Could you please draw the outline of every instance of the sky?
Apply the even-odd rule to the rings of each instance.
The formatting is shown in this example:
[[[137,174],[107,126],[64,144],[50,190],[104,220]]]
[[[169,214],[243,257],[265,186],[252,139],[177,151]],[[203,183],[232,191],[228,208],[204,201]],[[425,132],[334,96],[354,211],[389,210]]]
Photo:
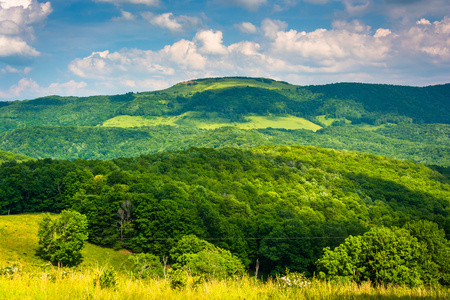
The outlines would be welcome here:
[[[265,77],[300,85],[324,84],[339,82],[358,82],[422,86],[450,83],[450,0],[188,0],[184,1],[158,0],[0,0],[0,100],[24,100],[50,95],[73,96],[108,95],[164,89],[180,82],[197,78],[234,76]]]

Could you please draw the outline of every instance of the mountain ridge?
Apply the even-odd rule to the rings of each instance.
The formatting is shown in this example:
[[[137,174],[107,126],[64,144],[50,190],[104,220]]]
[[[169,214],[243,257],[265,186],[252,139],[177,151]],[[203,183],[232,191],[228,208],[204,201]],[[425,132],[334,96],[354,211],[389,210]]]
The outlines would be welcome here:
[[[0,107],[0,149],[39,158],[47,157],[68,159],[85,158],[96,158],[105,159],[193,147],[251,147],[263,145],[308,144],[323,147],[358,151],[448,166],[450,110],[450,84],[422,87],[417,87],[356,83],[340,83],[317,86],[298,86],[265,78],[228,77],[199,79],[179,83],[165,90],[117,95],[100,95],[88,97],[70,97],[50,96],[24,101],[15,101]],[[216,131],[229,126],[237,130]],[[36,152],[36,147],[48,150]],[[115,144],[119,150],[111,149]]]

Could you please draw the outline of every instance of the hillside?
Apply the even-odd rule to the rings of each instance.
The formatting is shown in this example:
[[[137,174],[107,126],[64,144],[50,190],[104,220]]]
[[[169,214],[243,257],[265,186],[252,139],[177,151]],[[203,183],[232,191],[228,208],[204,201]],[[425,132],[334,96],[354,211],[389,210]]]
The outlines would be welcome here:
[[[3,151],[0,150],[0,166],[2,163],[14,161],[20,162],[28,160],[32,160],[33,158],[22,155],[9,152]]]
[[[360,153],[301,146],[266,146],[248,150],[232,149],[191,149],[184,151],[171,151],[132,158],[123,158],[105,161],[95,160],[57,161],[49,159],[25,162],[20,164],[5,164],[0,167],[0,189],[4,194],[0,207],[0,214],[49,211],[56,212],[66,208],[74,209],[88,216],[91,243],[107,246],[125,247],[135,252],[151,252],[161,257],[168,254],[175,241],[185,235],[193,234],[235,254],[248,266],[258,259],[264,272],[280,272],[288,268],[312,275],[315,270],[315,263],[322,254],[324,247],[336,247],[349,235],[358,235],[378,226],[402,226],[410,221],[425,220],[433,221],[446,232],[450,232],[450,184],[447,178],[421,164]],[[119,209],[129,211],[129,216],[120,220]]]
[[[108,159],[123,156],[127,157],[167,150],[180,150],[192,147],[225,147],[229,146],[245,148],[266,145],[300,144],[359,151],[449,167],[450,84],[420,88],[399,86],[347,83],[318,86],[298,86],[263,78],[230,77],[202,79],[180,83],[166,90],[110,96],[76,97],[64,97],[52,96],[31,100],[9,102],[0,107],[0,149],[37,158],[49,157],[63,159],[89,158]]]
[[[40,221],[43,217],[43,214],[39,213],[37,214],[9,215],[0,215],[0,237],[2,241],[0,244],[0,263],[5,264],[16,262],[20,262],[25,269],[31,269],[34,267],[48,264],[34,255],[38,246],[38,240],[37,233]],[[127,260],[127,254],[87,243],[85,248],[81,251],[84,258],[81,268],[91,267],[93,268],[105,266],[111,266],[118,270],[124,269],[129,264]]]
[[[22,153],[35,158],[51,157],[57,159],[110,159],[120,157],[130,157],[170,150],[185,150],[191,147],[202,147],[221,148],[225,147],[246,148],[251,148],[264,145],[309,145],[342,150],[353,150],[435,165],[450,166],[450,125],[442,124],[426,124],[420,125],[411,124],[407,125],[394,125],[371,130],[351,125],[325,128],[315,132],[303,129],[286,130],[282,129],[241,129],[236,126],[231,126],[208,130],[194,127],[159,125],[144,127],[81,127],[39,126],[13,130],[0,136],[0,144],[2,149],[17,153]]]

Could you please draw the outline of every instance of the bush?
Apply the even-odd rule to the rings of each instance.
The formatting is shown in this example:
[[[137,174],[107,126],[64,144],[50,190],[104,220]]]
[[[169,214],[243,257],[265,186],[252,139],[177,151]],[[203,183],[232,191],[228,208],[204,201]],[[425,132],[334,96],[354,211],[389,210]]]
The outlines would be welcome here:
[[[132,261],[133,265],[133,274],[135,277],[143,279],[148,278],[162,277],[163,273],[163,267],[158,257],[152,254],[148,253],[140,253],[140,254],[129,256],[128,259]]]
[[[112,268],[108,268],[104,270],[103,269],[102,273],[97,275],[94,279],[94,286],[97,287],[97,286],[101,288],[102,289],[110,288],[112,289],[116,289],[118,282],[116,273]]]
[[[214,278],[223,279],[229,276],[243,274],[244,270],[244,266],[240,260],[230,252],[214,245],[206,241],[200,239],[193,235],[189,235],[183,237],[171,251],[172,258],[175,260],[174,268],[181,267],[191,272],[191,275],[196,276],[204,275],[208,278]]]
[[[170,287],[173,289],[181,289],[186,287],[188,283],[188,277],[187,273],[183,270],[182,269],[174,270],[171,269],[169,273],[169,279]]]

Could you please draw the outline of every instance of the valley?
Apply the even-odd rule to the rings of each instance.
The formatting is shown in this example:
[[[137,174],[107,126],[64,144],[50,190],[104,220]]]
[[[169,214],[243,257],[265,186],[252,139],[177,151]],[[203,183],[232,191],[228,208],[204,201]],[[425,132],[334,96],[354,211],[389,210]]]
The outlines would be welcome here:
[[[232,290],[241,289],[236,295],[247,299],[307,297],[375,298],[422,297],[446,298],[449,294],[450,270],[448,233],[450,229],[450,139],[449,84],[424,88],[346,83],[318,86],[297,86],[264,78],[231,77],[190,80],[161,91],[80,97],[51,96],[30,100],[9,102],[0,107],[0,248],[0,291],[20,286],[23,290],[37,282],[54,298],[58,289],[82,298],[138,298],[150,291],[159,297],[200,299],[202,294],[220,298]],[[51,223],[69,211],[85,217],[87,242],[81,253],[84,262],[74,267],[65,266],[58,260],[49,261],[38,254],[56,248],[56,255],[67,252],[63,223]],[[301,277],[301,286],[286,288],[285,279]],[[20,298],[20,294],[2,293],[10,298]],[[53,228],[53,233],[43,234],[45,228]]]

